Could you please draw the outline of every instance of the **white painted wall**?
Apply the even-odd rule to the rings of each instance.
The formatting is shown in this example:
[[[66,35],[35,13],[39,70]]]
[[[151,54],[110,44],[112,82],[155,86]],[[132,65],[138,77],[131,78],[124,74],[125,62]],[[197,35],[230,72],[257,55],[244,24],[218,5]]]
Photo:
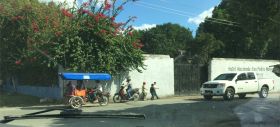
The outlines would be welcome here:
[[[223,58],[213,58],[210,63],[208,68],[209,70],[209,80],[212,80],[217,76],[222,73],[229,72],[248,71],[256,72],[259,78],[270,78],[274,79],[275,83],[275,91],[280,91],[280,78],[278,77],[273,73],[272,72],[272,67],[268,67],[276,64],[280,64],[280,61],[276,60],[272,60],[254,59],[243,59]]]
[[[167,55],[144,55],[145,57],[144,63],[146,66],[146,70],[145,70],[141,73],[135,70],[130,71],[128,74],[124,74],[120,77],[121,76],[113,76],[114,80],[112,81],[111,88],[111,95],[112,95],[118,91],[119,87],[122,83],[126,84],[125,79],[128,76],[130,76],[132,85],[133,85],[133,88],[141,88],[144,81],[146,82],[146,86],[148,95],[148,99],[150,96],[149,88],[154,81],[157,82],[156,88],[157,87],[158,87],[157,92],[158,96],[161,97],[174,95],[174,65],[173,58],[171,58]]]

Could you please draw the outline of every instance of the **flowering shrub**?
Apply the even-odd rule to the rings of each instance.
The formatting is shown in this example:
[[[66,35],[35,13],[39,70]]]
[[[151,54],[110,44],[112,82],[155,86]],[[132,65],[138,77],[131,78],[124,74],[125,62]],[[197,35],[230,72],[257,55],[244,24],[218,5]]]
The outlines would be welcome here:
[[[122,10],[124,5],[129,1],[122,2],[115,0],[110,1],[106,0],[101,4],[96,0],[90,0],[84,3],[79,7],[68,8],[63,4],[56,5],[55,3],[51,2],[47,4],[41,3],[37,1],[21,0],[0,1],[0,40],[1,64],[7,74],[15,71],[31,64],[49,65],[47,67],[55,68],[59,65],[63,66],[66,70],[80,72],[106,72],[114,74],[120,72],[135,69],[140,70],[143,65],[143,58],[141,49],[142,45],[137,36],[133,35],[133,28],[128,24],[136,18],[131,16],[125,23],[119,23],[114,20]]]

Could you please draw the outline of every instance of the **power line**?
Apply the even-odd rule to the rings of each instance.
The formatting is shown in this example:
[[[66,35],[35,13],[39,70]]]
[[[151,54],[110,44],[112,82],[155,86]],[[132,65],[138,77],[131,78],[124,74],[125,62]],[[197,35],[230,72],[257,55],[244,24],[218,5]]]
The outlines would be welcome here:
[[[171,11],[174,11],[179,13],[183,13],[189,16],[196,16],[196,14],[192,13],[179,10],[167,7],[159,5],[152,4],[144,2],[139,1],[140,3],[145,4],[149,6],[153,6],[159,8],[167,9]],[[215,18],[211,18],[211,19],[218,20],[224,22],[228,22],[234,24],[239,24],[239,23],[227,20]]]
[[[166,10],[161,9],[152,7],[151,6],[147,6],[142,4],[136,3],[135,5],[144,7],[156,10],[167,13],[174,14],[181,16],[185,16],[189,17],[189,15],[184,14],[175,12],[171,12]]]
[[[181,13],[188,15],[191,15],[196,16],[192,13],[191,13],[179,10],[167,7],[159,5],[152,4],[140,1],[138,2],[141,4],[145,4],[143,5],[151,6],[159,8],[161,8],[176,12]]]
[[[193,16],[195,16],[195,14],[193,13],[186,12],[179,10],[163,6],[152,4],[144,2],[139,1],[139,4],[137,1],[136,5],[148,8],[159,11],[171,14],[175,14],[181,16],[185,16],[191,18]],[[239,23],[227,20],[215,18],[207,18],[204,20],[216,23],[219,23],[224,25],[237,26],[239,25]],[[167,11],[168,10],[170,11]]]

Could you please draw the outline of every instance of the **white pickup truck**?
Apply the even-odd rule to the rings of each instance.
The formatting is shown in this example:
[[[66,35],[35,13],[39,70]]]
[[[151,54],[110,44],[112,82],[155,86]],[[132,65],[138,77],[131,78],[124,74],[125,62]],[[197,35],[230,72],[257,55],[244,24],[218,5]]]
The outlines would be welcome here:
[[[203,83],[200,89],[201,95],[203,95],[206,100],[210,100],[214,96],[222,96],[226,100],[231,100],[233,99],[235,94],[237,94],[240,99],[245,98],[246,94],[257,93],[259,93],[259,97],[261,98],[265,98],[269,95],[268,94],[269,91],[274,89],[274,80],[272,79],[258,79],[258,78],[255,72],[239,72],[235,73],[227,73],[221,74],[218,76],[212,81],[210,81]]]

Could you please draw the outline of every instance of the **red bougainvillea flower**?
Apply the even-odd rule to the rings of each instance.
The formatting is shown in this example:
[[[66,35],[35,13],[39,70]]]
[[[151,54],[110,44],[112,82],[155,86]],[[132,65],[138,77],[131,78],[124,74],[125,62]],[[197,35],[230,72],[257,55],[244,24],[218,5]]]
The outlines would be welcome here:
[[[4,11],[4,7],[1,3],[0,6],[0,12]]]
[[[111,21],[115,21],[115,17],[111,17],[111,19],[110,17]]]
[[[58,37],[62,35],[62,32],[61,31],[57,31],[56,33],[55,31],[55,35]]]
[[[82,14],[88,14],[89,12],[89,10],[82,10]]]
[[[98,17],[102,18],[103,19],[107,17],[107,16],[102,13],[98,13]]]
[[[141,48],[145,45],[143,43],[139,43],[138,47]]]
[[[101,29],[103,30],[100,30],[101,35],[102,34],[106,34],[107,32],[108,31]]]
[[[99,17],[98,15],[94,17],[95,21],[98,23],[100,18]]]
[[[58,28],[59,27],[59,23],[56,21],[54,21],[52,22],[53,28]]]
[[[134,46],[132,47],[140,49],[144,46],[140,41],[141,40],[137,40],[131,44]]]
[[[92,12],[88,12],[88,15],[94,18],[95,17],[93,13]]]
[[[89,28],[93,28],[93,24],[89,23],[86,23]]]
[[[21,60],[16,60],[15,63],[16,65],[20,65],[21,64]]]
[[[32,21],[32,28],[34,32],[39,32],[39,28],[38,24],[34,21]]]
[[[108,3],[105,3],[104,11],[105,10],[110,10],[110,9],[112,5]]]
[[[81,5],[85,6],[89,6],[89,2],[85,2]]]
[[[73,14],[68,11],[68,10],[63,8],[62,10],[61,10],[63,15],[67,17],[72,18],[73,16]]]
[[[134,42],[132,44],[134,48],[137,48],[137,44],[138,43]]]
[[[12,16],[12,21],[23,20],[25,18],[22,16],[14,16],[13,18]]]
[[[123,10],[123,6],[120,6],[116,9],[119,10]]]
[[[125,24],[123,23],[117,23],[113,22],[112,25],[115,29],[119,29],[120,27],[121,26]]]
[[[45,24],[48,24],[49,18],[47,15],[45,18]]]
[[[133,36],[133,33],[132,32],[128,32],[129,37],[130,36]]]

